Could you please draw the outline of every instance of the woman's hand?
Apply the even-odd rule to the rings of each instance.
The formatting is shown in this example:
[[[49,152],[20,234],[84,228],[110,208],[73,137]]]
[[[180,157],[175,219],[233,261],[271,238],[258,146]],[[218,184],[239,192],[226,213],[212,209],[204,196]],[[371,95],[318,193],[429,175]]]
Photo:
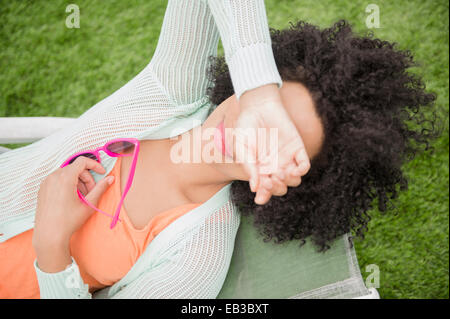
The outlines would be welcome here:
[[[92,176],[88,170],[92,170],[100,174],[104,174],[105,170],[101,164],[94,160],[86,157],[78,157],[72,164],[58,169],[48,176],[41,184],[38,194],[38,198],[33,239],[33,247],[41,249],[47,247],[54,247],[67,246],[73,233],[77,231],[87,220],[94,211],[79,199],[77,192],[77,187],[84,194],[86,199],[95,206],[100,197],[114,180],[114,176],[109,176],[96,184]]]
[[[258,128],[265,128],[267,132],[267,141],[263,141],[268,147],[261,147],[261,141],[256,141],[248,136],[243,136],[246,130],[235,130],[236,149],[241,148],[244,152],[236,152],[237,159],[242,162],[250,178],[250,187],[252,191],[256,192],[255,203],[260,204],[266,204],[272,195],[279,196],[286,194],[288,186],[298,186],[301,182],[301,177],[309,171],[310,161],[302,140],[296,128],[283,105],[277,84],[269,84],[246,92],[239,99],[240,112],[234,122],[225,123],[225,127],[230,127],[246,129],[251,128],[256,132]],[[269,136],[271,128],[276,128],[278,136],[276,150],[271,149]],[[230,141],[229,136],[226,140]]]

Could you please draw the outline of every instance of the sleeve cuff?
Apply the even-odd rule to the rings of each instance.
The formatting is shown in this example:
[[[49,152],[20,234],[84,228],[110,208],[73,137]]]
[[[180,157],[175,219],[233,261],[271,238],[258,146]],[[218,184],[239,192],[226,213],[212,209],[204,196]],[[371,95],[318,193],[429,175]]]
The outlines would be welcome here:
[[[282,87],[282,80],[276,65],[271,45],[266,43],[258,43],[238,49],[227,63],[228,65],[236,97],[239,101],[240,96],[246,91],[271,83],[277,83],[279,89]]]
[[[37,259],[35,259],[34,264],[39,286],[41,299],[69,299],[92,298],[88,290],[88,285],[85,284],[80,274],[79,269],[75,261],[72,256],[72,264],[68,265],[65,270],[57,273],[47,273],[40,270],[37,264]]]

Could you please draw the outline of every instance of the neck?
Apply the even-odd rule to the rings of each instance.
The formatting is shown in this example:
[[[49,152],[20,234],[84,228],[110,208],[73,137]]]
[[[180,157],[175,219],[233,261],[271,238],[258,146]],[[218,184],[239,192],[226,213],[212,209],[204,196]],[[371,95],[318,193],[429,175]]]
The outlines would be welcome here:
[[[238,168],[236,164],[229,161],[226,163],[221,154],[214,145],[214,141],[213,136],[205,138],[204,133],[202,139],[201,127],[198,127],[184,133],[173,139],[169,139],[166,145],[166,154],[168,154],[171,168],[176,175],[183,180],[183,184],[187,187],[222,187],[239,178],[233,174]]]

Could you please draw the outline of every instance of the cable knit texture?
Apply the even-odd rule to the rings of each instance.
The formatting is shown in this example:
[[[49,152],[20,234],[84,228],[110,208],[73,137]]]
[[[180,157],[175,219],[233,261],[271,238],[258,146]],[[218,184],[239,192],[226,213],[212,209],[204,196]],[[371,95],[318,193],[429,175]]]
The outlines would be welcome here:
[[[217,54],[219,35],[222,40],[237,99],[246,91],[270,83],[282,84],[273,56],[265,8],[263,0],[169,0],[166,10],[157,47],[149,64],[137,75],[121,88],[89,109],[71,124],[59,131],[35,143],[0,155],[0,243],[34,227],[34,216],[40,183],[73,153],[98,147],[111,139],[122,137],[145,139],[167,138],[191,129],[206,119],[208,112],[212,106],[206,95],[206,89],[210,84],[206,76],[209,56]],[[150,244],[127,275],[114,285],[92,296],[81,278],[75,261],[64,271],[52,274],[44,273],[35,265],[42,298],[216,298],[226,277],[233,250],[235,236],[239,225],[240,215],[230,200],[228,185],[202,205],[177,220],[161,232]],[[111,171],[116,159],[102,154],[102,162],[107,172],[103,175],[92,174],[97,181]],[[8,256],[0,256],[0,263]]]

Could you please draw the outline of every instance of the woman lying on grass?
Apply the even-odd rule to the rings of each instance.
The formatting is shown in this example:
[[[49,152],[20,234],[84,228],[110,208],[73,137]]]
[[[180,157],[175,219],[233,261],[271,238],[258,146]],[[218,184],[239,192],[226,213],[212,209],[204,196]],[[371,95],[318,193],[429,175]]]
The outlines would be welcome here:
[[[279,242],[310,237],[319,250],[325,250],[334,239],[351,231],[362,237],[367,227],[368,213],[376,199],[380,211],[389,210],[389,202],[408,186],[401,166],[422,149],[428,149],[431,139],[437,135],[434,118],[426,118],[436,97],[428,92],[420,79],[407,71],[414,63],[411,53],[396,49],[392,43],[354,34],[347,22],[341,21],[324,30],[301,21],[282,31],[271,29],[271,46],[250,45],[233,56],[262,58],[259,65],[231,64],[230,73],[224,57],[207,58],[217,50],[218,32],[214,27],[214,19],[221,32],[226,52],[231,52],[232,41],[225,29],[227,18],[221,16],[223,3],[209,1],[210,11],[207,2],[169,1],[157,49],[149,65],[124,87],[86,112],[71,126],[27,147],[6,153],[0,157],[1,177],[9,186],[0,189],[2,232],[5,238],[1,244],[0,296],[10,298],[101,298],[215,298],[220,291],[228,270],[239,222],[239,212],[254,215],[256,227],[268,238]],[[251,81],[246,73],[259,68],[266,83],[253,89],[250,94],[266,94],[271,90],[278,90],[284,106],[302,139],[312,165],[306,175],[299,172],[268,186],[275,196],[266,204],[257,206],[248,185],[249,175],[236,157],[240,141],[228,141],[223,128],[239,111],[239,94]],[[137,144],[128,145],[134,152],[139,144],[138,156],[101,157],[102,165],[92,158],[80,155],[63,168],[58,167],[75,153],[102,147],[117,138],[135,139]],[[187,162],[177,163],[172,159],[183,138],[190,152],[203,152],[213,144],[213,161]],[[137,161],[132,186],[126,196],[116,224],[109,216],[97,213],[78,199],[76,188],[99,210],[113,214],[126,190],[134,157]],[[277,69],[283,82],[280,89],[265,57],[270,56],[266,48],[273,51]],[[191,120],[201,120],[201,130],[212,129],[214,133],[207,140],[194,133],[196,127]],[[265,38],[263,30],[248,33],[250,44]],[[259,25],[254,21],[266,19],[260,5],[249,25]],[[35,227],[23,222],[35,217],[32,196],[37,200]],[[228,62],[237,63],[228,55]]]

